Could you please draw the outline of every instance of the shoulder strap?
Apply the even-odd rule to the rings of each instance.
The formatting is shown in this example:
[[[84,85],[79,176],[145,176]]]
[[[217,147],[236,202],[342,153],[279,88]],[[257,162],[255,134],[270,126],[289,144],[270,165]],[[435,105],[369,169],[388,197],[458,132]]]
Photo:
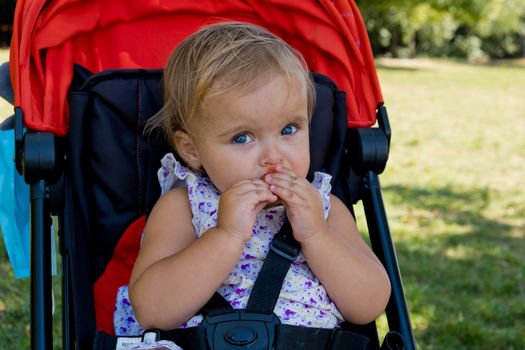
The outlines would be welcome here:
[[[300,250],[300,245],[293,236],[291,225],[286,219],[281,228],[272,241],[269,252],[257,277],[247,305],[246,311],[268,314],[272,314],[282,287],[283,282],[291,264],[296,258]],[[225,299],[220,294],[216,292],[205,306],[200,310],[203,314],[212,316],[233,311],[233,309]]]
[[[256,280],[247,305],[246,312],[257,312],[267,314],[273,313],[274,308],[281,290],[283,282],[291,264],[296,258],[300,251],[300,245],[293,236],[292,228],[288,220],[285,221],[279,232],[275,235],[268,254]]]

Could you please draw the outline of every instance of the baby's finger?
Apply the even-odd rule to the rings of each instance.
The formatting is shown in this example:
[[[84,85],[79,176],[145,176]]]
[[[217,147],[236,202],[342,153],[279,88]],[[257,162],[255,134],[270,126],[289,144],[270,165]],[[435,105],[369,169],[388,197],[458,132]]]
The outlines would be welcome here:
[[[245,180],[238,183],[232,186],[231,189],[234,193],[239,194],[245,193],[254,190],[261,190],[268,189],[268,184],[263,181],[259,179],[257,180]]]
[[[269,184],[267,184],[262,181],[256,184],[254,183],[249,183],[239,187],[233,194],[238,197],[253,198],[257,198],[258,199],[264,197],[269,197],[273,198],[275,195],[271,192],[269,188]]]
[[[251,203],[256,212],[258,212],[268,205],[278,200],[277,196],[268,190],[267,192],[257,191],[248,195],[252,195]]]
[[[302,193],[301,191],[297,191],[292,187],[286,187],[280,186],[276,184],[271,184],[269,190],[270,188],[270,191],[289,204],[302,202],[306,200],[306,198]]]
[[[279,186],[288,189],[296,191],[305,191],[308,187],[309,183],[305,179],[299,178],[292,174],[274,174],[265,176],[265,181],[269,184]]]
[[[248,188],[242,189],[235,193],[235,195],[240,197],[245,196],[255,195],[256,197],[268,195],[273,195],[272,191],[270,190],[269,185],[265,184],[265,186],[258,187],[254,188]]]

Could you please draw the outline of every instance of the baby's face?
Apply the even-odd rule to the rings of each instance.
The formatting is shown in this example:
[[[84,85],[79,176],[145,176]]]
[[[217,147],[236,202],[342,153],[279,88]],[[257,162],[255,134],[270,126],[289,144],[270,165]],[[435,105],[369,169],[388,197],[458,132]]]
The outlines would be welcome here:
[[[305,84],[296,80],[289,81],[286,76],[277,75],[248,93],[234,91],[209,99],[206,109],[209,121],[199,131],[199,137],[195,144],[204,170],[218,189],[223,192],[238,181],[261,178],[278,164],[290,169],[298,176],[306,177],[309,166],[309,124],[307,110],[307,97]]]

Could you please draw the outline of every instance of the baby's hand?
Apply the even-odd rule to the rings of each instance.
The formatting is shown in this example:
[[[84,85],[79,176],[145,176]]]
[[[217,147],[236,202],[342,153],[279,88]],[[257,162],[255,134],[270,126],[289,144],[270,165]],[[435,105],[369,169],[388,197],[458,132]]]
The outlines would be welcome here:
[[[252,229],[255,223],[256,217],[260,210],[269,204],[274,202],[278,199],[270,190],[268,185],[262,180],[257,179],[253,180],[246,180],[238,182],[222,193],[219,203],[219,208],[217,222],[217,228],[223,230],[246,243],[250,240],[252,233]]]
[[[264,178],[265,182],[269,185],[270,191],[281,199],[284,203],[289,221],[293,229],[295,239],[300,242],[317,234],[327,232],[327,225],[324,217],[323,202],[320,193],[304,178],[296,176],[290,169],[278,166],[273,174],[269,173]]]

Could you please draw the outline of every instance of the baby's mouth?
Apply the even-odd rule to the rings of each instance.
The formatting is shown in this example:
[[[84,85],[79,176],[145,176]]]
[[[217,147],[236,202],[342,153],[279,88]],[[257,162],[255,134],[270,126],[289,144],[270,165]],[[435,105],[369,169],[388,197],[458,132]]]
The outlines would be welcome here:
[[[271,165],[267,167],[267,172],[268,174],[272,174],[276,172],[277,170],[276,168],[278,167],[275,165]]]
[[[267,167],[267,171],[261,178],[263,181],[267,175],[269,175],[273,174],[277,171],[276,169],[276,165],[270,165]],[[281,198],[277,196],[277,200],[273,202],[268,204],[265,208],[271,208],[283,205],[283,202]]]
[[[276,171],[276,165],[271,165],[267,166],[267,168],[266,173],[262,175],[261,179],[265,180],[263,179],[267,176],[265,175],[270,175],[275,173]]]

